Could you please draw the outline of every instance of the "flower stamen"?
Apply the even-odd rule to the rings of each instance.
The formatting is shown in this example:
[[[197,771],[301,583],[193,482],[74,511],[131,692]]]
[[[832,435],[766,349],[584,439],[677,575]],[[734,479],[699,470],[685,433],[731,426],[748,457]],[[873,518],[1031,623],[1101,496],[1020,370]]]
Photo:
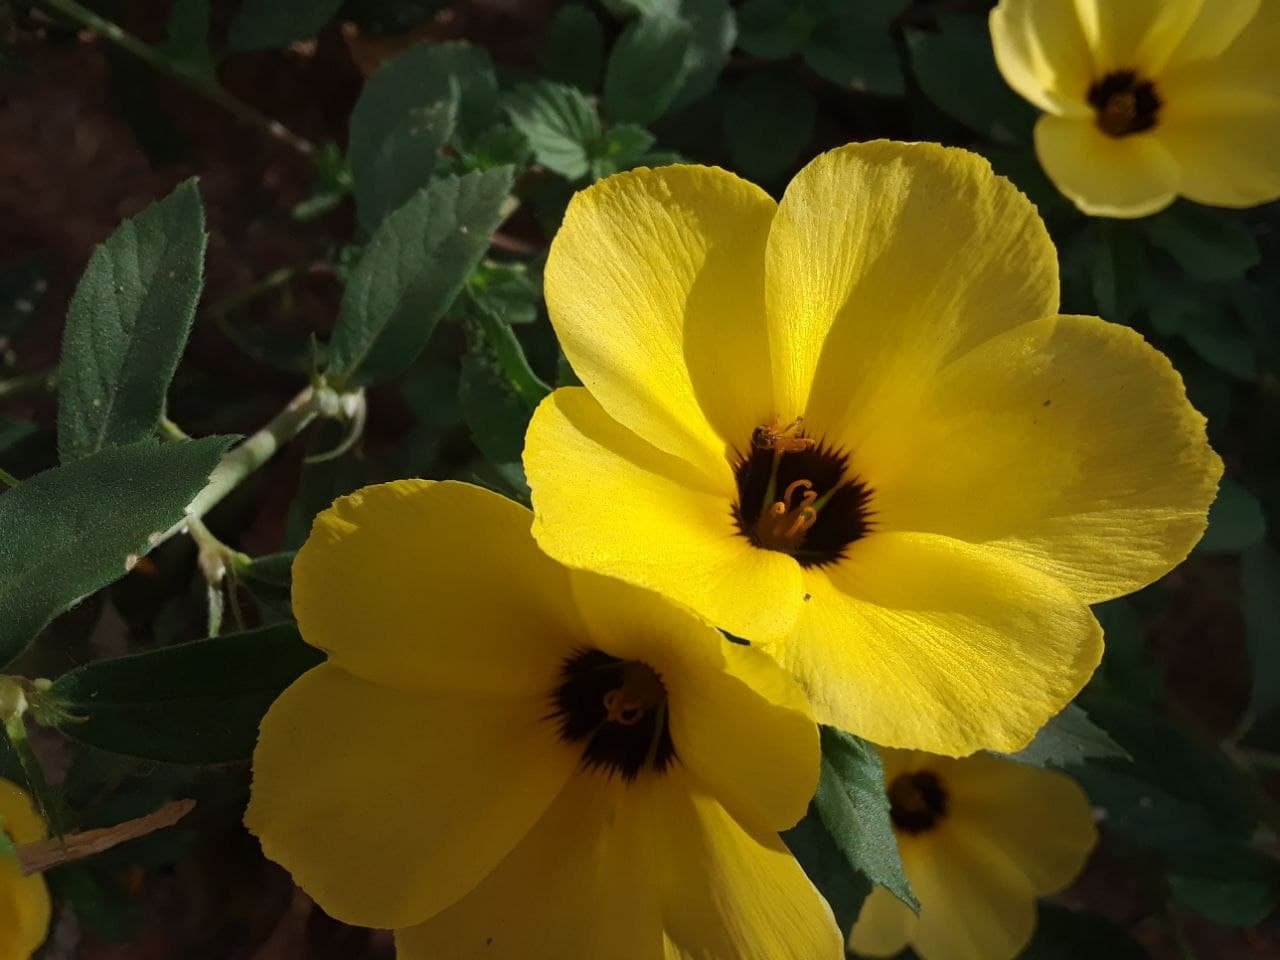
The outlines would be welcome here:
[[[817,521],[819,514],[815,506],[818,496],[809,479],[799,479],[789,483],[780,499],[774,502],[762,514],[757,524],[755,532],[758,543],[767,549],[791,551],[800,546],[806,534]],[[799,503],[795,501],[799,493]]]

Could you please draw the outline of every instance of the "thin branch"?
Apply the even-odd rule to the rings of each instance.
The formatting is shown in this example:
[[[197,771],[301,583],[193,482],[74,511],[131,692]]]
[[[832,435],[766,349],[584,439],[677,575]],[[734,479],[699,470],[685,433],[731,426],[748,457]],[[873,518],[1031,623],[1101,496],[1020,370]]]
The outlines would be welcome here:
[[[60,837],[18,845],[15,850],[24,875],[31,875],[103,852],[125,842],[142,837],[174,825],[189,813],[197,804],[193,799],[171,801],[150,814],[111,827],[70,833]]]
[[[82,27],[102,36],[115,45],[139,58],[153,68],[177,80],[210,101],[222,107],[243,122],[256,128],[271,138],[287,145],[309,159],[315,152],[315,144],[291,131],[278,121],[271,118],[228,92],[211,77],[192,71],[171,60],[155,48],[133,36],[111,21],[105,19],[73,0],[38,0],[41,4]]]

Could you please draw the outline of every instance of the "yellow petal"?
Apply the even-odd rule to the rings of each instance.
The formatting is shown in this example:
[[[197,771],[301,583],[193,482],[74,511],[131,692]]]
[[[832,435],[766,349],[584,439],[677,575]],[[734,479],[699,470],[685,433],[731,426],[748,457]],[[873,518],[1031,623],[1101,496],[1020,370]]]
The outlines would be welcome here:
[[[645,871],[647,837],[639,837],[627,803],[631,787],[619,779],[587,774],[573,777],[542,818],[512,852],[465,898],[423,923],[396,932],[398,960],[614,960],[651,960],[661,954],[662,922],[657,897]]]
[[[1146,133],[1114,138],[1102,132],[1092,117],[1066,118],[1045,114],[1035,126],[1035,148],[1042,167],[1058,189],[1086,213],[1096,216],[1134,218],[1146,216],[1166,207],[1176,198],[1179,181],[1179,166],[1170,153],[1155,136]]]
[[[874,485],[878,529],[927,531],[983,544],[1063,581],[1088,603],[1127,594],[1159,578],[1182,560],[1201,536],[1223,466],[1208,445],[1203,417],[1190,406],[1180,378],[1167,359],[1132,329],[1090,317],[1056,317],[1027,324],[985,344],[940,373],[920,406],[902,409],[859,449],[859,466]]]
[[[562,346],[575,371],[611,416],[658,448],[715,472],[724,455],[725,443],[745,445],[753,427],[767,419],[769,404],[763,297],[763,265],[765,241],[776,204],[763,190],[719,168],[675,165],[653,170],[640,169],[608,178],[575,195],[550,251],[544,280],[549,313]]]
[[[1157,74],[1186,34],[1205,0],[1124,0],[1118,3],[1113,0],[1076,0],[1076,5],[1086,41],[1094,53],[1095,62],[1099,75],[1118,70],[1131,70],[1148,77]]]
[[[1030,939],[1035,927],[1036,911],[1035,896],[1026,879],[1001,858],[992,858],[984,847],[959,831],[942,828],[915,837],[905,836],[899,841],[905,871],[922,908],[910,942],[918,955],[929,960],[1013,960]]]
[[[983,547],[929,534],[877,533],[855,543],[844,561],[807,574],[811,595],[793,635],[767,647],[807,688],[816,718],[880,744],[961,756],[983,748],[1010,751],[1019,749],[1082,688],[1103,652],[1101,629],[1086,606],[1063,584]]]
[[[1198,59],[1174,63],[1158,78],[1158,88],[1172,100],[1187,94],[1195,95],[1199,91],[1214,91],[1224,87],[1246,92],[1280,94],[1280,70],[1276,70],[1275,51],[1280,48],[1280,1],[1269,0],[1207,0],[1200,18],[1208,29],[1188,32],[1187,42],[1197,41],[1191,52],[1201,54]],[[1240,21],[1252,6],[1257,12],[1241,28]]]
[[[817,785],[820,761],[818,730],[802,691],[791,678],[760,650],[727,641],[717,630],[654,593],[594,574],[576,573],[575,592],[593,641],[604,651],[620,658],[645,662],[659,673],[667,690],[670,728],[678,759],[739,818],[774,831],[789,828],[803,817]]]
[[[540,547],[562,563],[608,575],[660,592],[738,636],[780,635],[789,629],[798,613],[803,594],[799,565],[788,555],[756,548],[738,531],[730,511],[737,492],[727,463],[719,485],[710,485],[686,464],[652,447],[613,420],[584,388],[558,389],[538,406],[527,434],[524,461],[535,508],[534,535]]]
[[[676,775],[639,785],[649,795],[637,797],[638,813],[651,849],[649,868],[663,908],[666,960],[708,960],[713,957],[740,960],[837,960],[844,956],[844,945],[830,909],[779,838],[773,834],[757,836],[745,829],[719,804]]]
[[[23,877],[16,861],[10,858],[0,863],[0,960],[28,960],[47,937],[51,918],[51,903],[46,883],[42,875]]]
[[[404,480],[365,488],[341,499],[317,517],[309,539],[298,554],[293,570],[293,605],[305,640],[329,652],[335,663],[368,679],[396,686],[533,693],[551,689],[561,660],[580,631],[565,570],[540,552],[529,533],[531,512],[489,491],[462,483]]]
[[[1203,0],[1196,18],[1188,27],[1184,36],[1168,57],[1165,70],[1174,69],[1184,64],[1218,57],[1236,40],[1254,19],[1262,5],[1261,0]],[[1277,6],[1273,0],[1268,0],[1268,5]]]
[[[960,760],[946,761],[936,757],[932,763],[948,786],[947,826],[973,838],[975,843],[985,843],[989,856],[1003,859],[1025,877],[1036,895],[1049,895],[1064,889],[1080,874],[1098,838],[1089,802],[1075,781],[1063,774],[982,754]]]
[[[875,886],[865,900],[850,935],[848,943],[850,949],[861,955],[871,957],[893,957],[907,946],[918,921],[915,913],[884,887]]]
[[[933,145],[879,141],[850,145],[825,153],[806,166],[789,185],[768,239],[766,288],[775,388],[783,421],[803,413],[810,429],[827,435],[856,436],[884,409],[915,393],[940,364],[1006,329],[1058,310],[1058,267],[1055,249],[1033,205],[1008,181],[993,174],[986,160],[970,152]]]
[[[289,870],[297,883],[336,919],[362,926],[394,928],[417,923],[465,895],[517,844],[548,807],[581,757],[561,742],[549,717],[548,697],[507,698],[407,691],[371,683],[326,663],[308,672],[286,690],[265,715],[253,763],[253,786],[245,823],[261,842],[265,854]]]
[[[1183,76],[1168,85],[1168,104],[1155,135],[1180,165],[1180,193],[1196,202],[1236,208],[1251,207],[1280,197],[1280,102],[1280,95],[1231,87],[1188,86],[1191,78]]]
[[[5,960],[27,960],[47,937],[51,916],[51,903],[46,883],[42,875],[23,876],[16,860],[10,857],[0,857],[0,959]],[[29,796],[18,786],[6,780],[0,780],[0,826],[12,841],[21,844],[39,840],[47,836],[47,829]]]
[[[1082,32],[1074,0],[1003,0],[990,14],[990,26],[996,62],[1004,78],[1015,91],[1044,111],[1059,115],[1092,115],[1092,110],[1086,103],[1087,92],[1096,78],[1092,54]]]

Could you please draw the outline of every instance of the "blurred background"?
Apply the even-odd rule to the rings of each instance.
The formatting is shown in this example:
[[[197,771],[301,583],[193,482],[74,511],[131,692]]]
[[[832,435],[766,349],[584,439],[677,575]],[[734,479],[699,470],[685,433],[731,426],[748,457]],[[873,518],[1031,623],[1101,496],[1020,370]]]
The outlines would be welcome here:
[[[1061,252],[1065,309],[1136,326],[1175,361],[1228,469],[1206,540],[1170,578],[1098,611],[1108,631],[1108,656],[1080,703],[1134,761],[1090,763],[1073,770],[1099,810],[1103,839],[1082,879],[1047,908],[1029,958],[1280,958],[1280,553],[1280,316],[1280,207],[1224,212],[1182,203],[1146,221],[1096,221],[1079,214],[1043,177],[1029,143],[1034,111],[1003,84],[992,59],[984,3],[892,0],[619,0],[567,4],[543,0],[290,0],[94,0],[84,6],[0,1],[0,465],[22,478],[55,464],[56,369],[66,305],[91,252],[122,220],[197,175],[210,231],[203,302],[170,398],[170,417],[191,434],[252,432],[303,385],[337,313],[347,269],[367,238],[356,218],[345,154],[349,120],[367,77],[387,59],[420,41],[464,40],[492,57],[503,90],[530,78],[554,79],[586,95],[586,128],[539,130],[499,123],[479,147],[444,151],[449,168],[516,163],[521,207],[501,228],[474,294],[512,330],[535,374],[549,385],[568,379],[541,304],[540,266],[569,194],[591,178],[633,165],[681,159],[726,166],[777,193],[816,152],[856,139],[934,140],[979,150],[1037,202]],[[113,824],[181,795],[197,798],[198,810],[177,827],[49,875],[57,906],[46,958],[390,958],[390,936],[343,928],[313,908],[238,824],[247,788],[247,764],[198,766],[135,760],[40,730],[36,745],[81,826]],[[372,481],[412,475],[473,479],[520,497],[519,448],[529,409],[495,364],[465,308],[447,316],[407,376],[371,391],[367,427],[352,448],[324,462],[303,463],[343,442],[338,424],[317,426],[239,489],[207,519],[218,538],[255,558],[297,549],[315,513],[340,494]],[[180,538],[57,620],[12,671],[52,677],[80,663],[205,636],[208,599],[191,544]],[[229,590],[227,619],[254,625],[287,616],[287,584],[267,564]],[[641,48],[638,66],[618,62],[619,40],[660,4],[680,36]],[[555,161],[556,135],[585,149],[582,171]],[[108,42],[85,13],[119,24],[137,43]]]

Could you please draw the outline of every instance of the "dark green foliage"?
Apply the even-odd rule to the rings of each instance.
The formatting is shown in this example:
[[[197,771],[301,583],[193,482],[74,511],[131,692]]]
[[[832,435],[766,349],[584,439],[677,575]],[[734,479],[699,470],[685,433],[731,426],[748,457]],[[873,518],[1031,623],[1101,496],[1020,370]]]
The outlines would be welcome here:
[[[284,3],[273,0],[242,0],[228,31],[227,42],[229,50],[236,52],[275,49],[315,36],[337,13],[344,0],[290,0]]]
[[[302,643],[295,626],[290,624],[191,642],[128,657],[92,663],[63,674],[49,692],[62,717],[58,727],[77,740],[108,751],[153,760],[180,763],[222,763],[248,760],[256,740],[258,724],[269,705],[298,675],[323,660],[323,653]]]

